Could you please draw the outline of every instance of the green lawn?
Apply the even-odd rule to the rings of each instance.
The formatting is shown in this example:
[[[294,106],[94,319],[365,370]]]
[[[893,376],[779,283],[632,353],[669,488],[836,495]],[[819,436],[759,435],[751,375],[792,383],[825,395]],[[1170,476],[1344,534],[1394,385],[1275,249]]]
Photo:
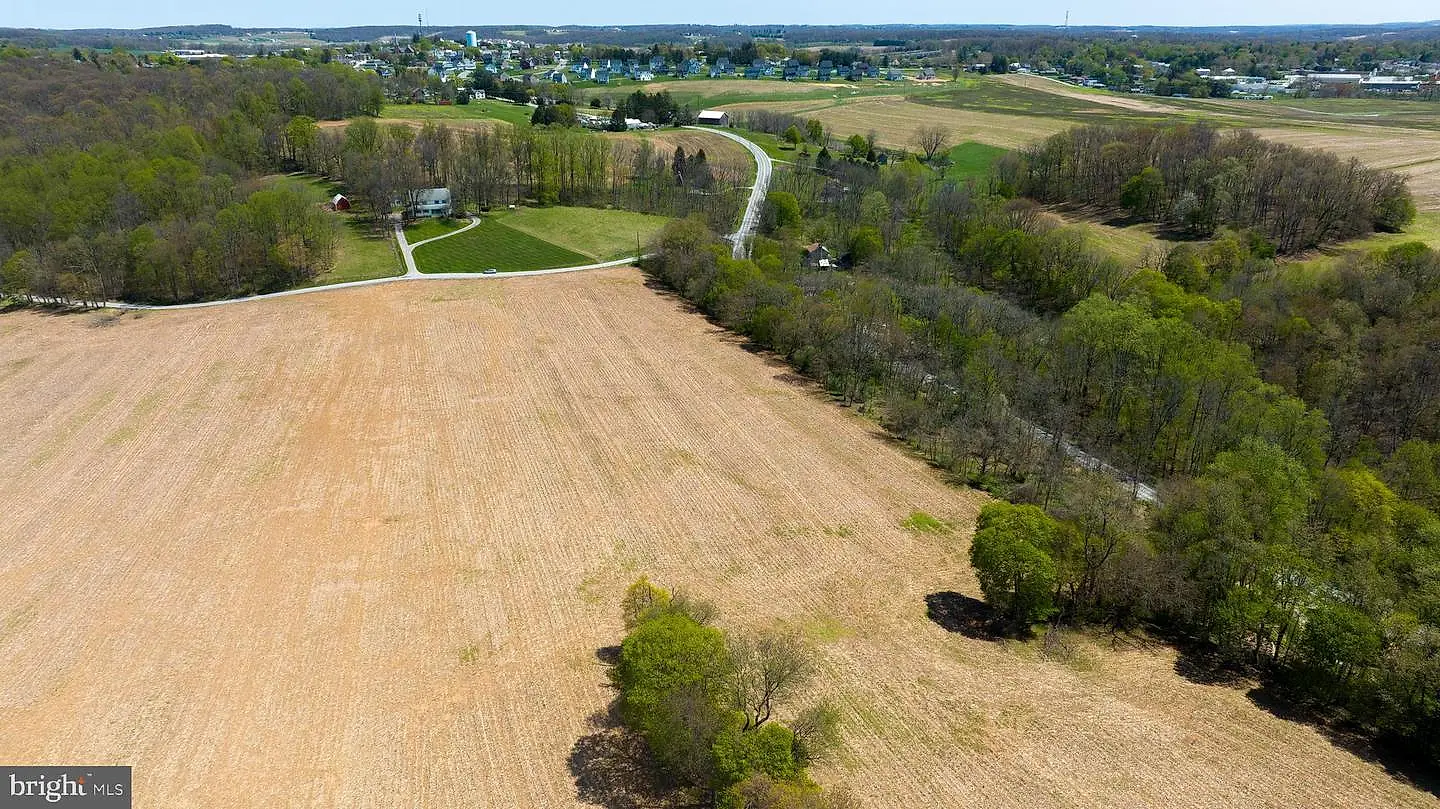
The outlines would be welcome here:
[[[981,179],[988,175],[993,165],[1007,150],[999,147],[973,142],[967,142],[952,147],[947,154],[949,165],[944,173],[947,179],[960,180]]]
[[[413,252],[417,267],[421,272],[439,273],[448,272],[482,272],[490,267],[504,272],[552,268],[587,264],[593,261],[589,256],[569,250],[508,226],[500,221],[509,217],[501,214],[484,217],[481,224],[463,233],[419,247]]]
[[[637,254],[637,243],[641,252],[670,219],[666,217],[620,210],[606,210],[572,207],[547,207],[543,208],[524,208],[508,215],[504,220],[505,226],[598,261],[608,261]]]
[[[321,274],[302,286],[316,286],[402,275],[404,270],[393,236],[387,228],[376,233],[367,219],[347,214],[338,214],[346,219],[342,230],[334,269]]]
[[[534,110],[528,106],[490,99],[477,99],[466,105],[398,104],[387,104],[382,109],[380,119],[431,120],[441,121],[452,120],[492,119],[512,124],[528,125]]]
[[[299,286],[308,287],[401,275],[405,272],[390,228],[374,229],[368,217],[362,213],[352,211],[333,213],[341,222],[334,267]],[[302,175],[288,175],[266,178],[271,185],[301,185],[315,189],[318,198],[327,199],[338,192],[338,187],[327,179]]]
[[[415,221],[405,226],[405,234],[407,241],[412,245],[422,241],[443,235],[464,226],[467,222],[461,220],[446,218],[432,218]]]

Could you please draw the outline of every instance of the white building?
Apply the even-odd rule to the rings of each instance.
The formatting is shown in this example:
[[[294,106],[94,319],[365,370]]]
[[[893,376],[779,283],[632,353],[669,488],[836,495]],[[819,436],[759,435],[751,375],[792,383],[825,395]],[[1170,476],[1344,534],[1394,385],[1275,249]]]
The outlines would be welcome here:
[[[413,200],[407,211],[412,218],[424,218],[447,217],[451,215],[452,211],[451,193],[448,188],[431,188],[421,190],[415,193]]]

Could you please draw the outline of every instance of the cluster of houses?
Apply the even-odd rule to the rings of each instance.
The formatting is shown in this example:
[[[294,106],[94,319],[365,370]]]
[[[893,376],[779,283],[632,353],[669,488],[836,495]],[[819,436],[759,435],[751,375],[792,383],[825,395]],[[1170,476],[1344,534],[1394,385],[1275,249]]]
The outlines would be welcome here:
[[[1363,92],[1387,94],[1410,94],[1426,88],[1440,89],[1440,64],[1409,62],[1385,63],[1370,72],[1333,72],[1302,70],[1291,71],[1280,78],[1244,75],[1232,68],[1219,69],[1197,68],[1194,72],[1199,77],[1230,86],[1230,98],[1249,99],[1267,99],[1277,96],[1347,87]],[[1106,83],[1093,78],[1062,77],[1083,86],[1104,89]],[[1170,69],[1169,63],[1150,61],[1149,66],[1158,72]],[[1133,93],[1149,92],[1142,84],[1130,88]]]

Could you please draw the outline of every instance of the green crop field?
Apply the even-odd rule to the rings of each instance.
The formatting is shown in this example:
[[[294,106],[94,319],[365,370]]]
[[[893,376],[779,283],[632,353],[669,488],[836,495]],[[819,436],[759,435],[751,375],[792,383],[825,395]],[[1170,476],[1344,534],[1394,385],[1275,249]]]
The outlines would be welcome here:
[[[455,272],[480,272],[492,268],[508,272],[591,264],[591,257],[564,248],[506,225],[499,220],[507,218],[504,214],[483,219],[481,224],[462,233],[421,246],[413,252],[417,267],[422,272],[434,273]]]
[[[571,207],[522,208],[503,219],[505,226],[598,261],[607,261],[634,255],[642,251],[668,221],[667,217],[620,210],[605,210]]]

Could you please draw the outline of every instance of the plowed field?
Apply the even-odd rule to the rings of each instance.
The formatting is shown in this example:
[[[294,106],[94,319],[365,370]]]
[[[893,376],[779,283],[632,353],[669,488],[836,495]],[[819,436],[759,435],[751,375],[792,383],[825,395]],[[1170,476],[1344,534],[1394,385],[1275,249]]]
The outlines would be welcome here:
[[[949,633],[926,617],[926,594],[949,590],[979,595],[964,552],[981,496],[952,488],[855,417],[623,269],[566,276],[455,282],[416,281],[176,313],[0,317],[0,762],[133,764],[137,807],[570,807],[605,792],[593,782],[604,769],[590,719],[612,700],[596,650],[619,639],[618,597],[640,572],[716,600],[727,625],[789,624],[809,633],[824,657],[819,686],[848,716],[844,754],[816,778],[850,785],[868,807],[1419,807],[1437,802],[1298,725],[1257,709],[1240,690],[1185,681],[1165,648],[1085,644],[1068,663],[1042,659],[1031,645],[1002,645]],[[954,524],[952,531],[915,533],[901,526],[916,509]]]

